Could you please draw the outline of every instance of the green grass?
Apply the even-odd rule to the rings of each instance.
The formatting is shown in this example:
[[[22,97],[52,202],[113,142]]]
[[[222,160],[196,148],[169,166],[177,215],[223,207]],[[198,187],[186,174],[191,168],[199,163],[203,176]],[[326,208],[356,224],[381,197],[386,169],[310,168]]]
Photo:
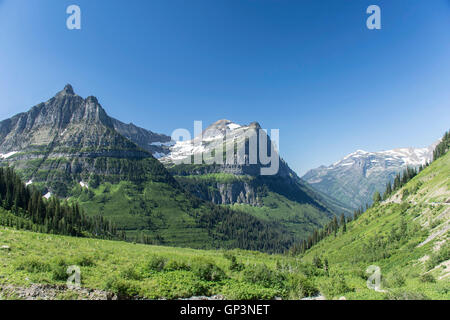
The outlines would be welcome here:
[[[449,270],[444,267],[434,268],[449,259],[449,231],[445,232],[445,225],[448,221],[448,207],[429,203],[440,201],[444,202],[450,200],[450,189],[448,185],[450,166],[450,153],[436,161],[413,179],[391,199],[397,199],[407,188],[410,194],[400,203],[382,203],[371,208],[358,219],[348,224],[346,234],[341,230],[336,238],[332,235],[320,242],[307,252],[302,259],[312,262],[315,257],[328,260],[339,272],[349,286],[355,290],[344,290],[340,294],[345,294],[346,298],[382,297],[386,296],[391,299],[410,298],[450,299],[450,283]],[[381,269],[384,289],[389,293],[377,293],[368,291],[364,288],[366,276],[365,271],[369,265],[378,265]],[[437,234],[436,238],[425,244],[425,240],[432,234]],[[335,292],[329,289],[329,296],[336,296]],[[441,241],[440,249],[435,245]],[[421,260],[428,256],[428,260]]]
[[[28,286],[32,283],[51,284],[64,284],[67,277],[65,273],[66,268],[71,265],[78,265],[81,269],[82,287],[101,289],[127,296],[138,296],[151,299],[166,298],[170,299],[203,295],[223,294],[231,298],[262,298],[269,299],[285,294],[288,285],[281,278],[274,283],[270,276],[268,280],[263,276],[277,274],[277,261],[289,261],[294,264],[295,259],[281,256],[240,250],[226,251],[204,251],[191,249],[144,245],[119,242],[41,234],[0,227],[1,245],[9,245],[10,250],[0,250],[0,285]],[[259,273],[254,273],[255,265],[259,268]],[[234,265],[231,257],[235,257]]]

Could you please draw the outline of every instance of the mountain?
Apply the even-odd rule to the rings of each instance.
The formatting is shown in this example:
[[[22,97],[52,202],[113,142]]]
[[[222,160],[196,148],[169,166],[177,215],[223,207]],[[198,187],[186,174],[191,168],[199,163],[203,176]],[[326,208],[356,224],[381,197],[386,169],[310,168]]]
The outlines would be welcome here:
[[[271,150],[272,142],[270,138],[256,121],[248,125],[242,125],[223,119],[212,124],[194,139],[178,142],[170,148],[170,152],[166,156],[159,159],[182,186],[191,193],[203,199],[219,205],[226,205],[240,211],[247,212],[261,219],[279,222],[288,228],[292,234],[304,238],[317,226],[323,225],[335,214],[350,211],[337,201],[314,190],[303,181],[297,175],[278,154],[275,147],[270,153],[271,163],[262,161],[260,153],[262,147],[266,150]],[[261,174],[270,167],[278,167],[278,171],[274,174]],[[252,161],[252,156],[250,152],[252,138],[255,143],[254,153],[256,161]],[[231,153],[217,156],[221,150],[227,150]]]
[[[378,299],[382,298],[395,299],[450,299],[450,244],[449,240],[450,220],[450,154],[448,150],[450,143],[446,146],[442,147],[447,153],[437,159],[384,201],[375,204],[355,220],[346,224],[346,229],[340,227],[336,236],[332,234],[312,247],[302,258],[303,261],[315,261],[315,265],[320,265],[326,260],[329,267],[329,278],[322,285],[322,293],[330,298],[344,296],[348,299]],[[366,280],[369,276],[372,280],[377,267],[380,273],[380,287],[378,292],[367,288]]]
[[[433,151],[438,142],[426,148],[402,148],[378,152],[368,152],[359,150],[346,156],[341,160],[327,167],[323,166],[309,171],[301,178],[307,182],[316,189],[340,201],[353,209],[357,209],[371,202],[371,198],[375,191],[384,192],[387,182],[392,181],[397,173],[401,172],[408,166],[413,167],[417,167],[431,161],[433,157]]]
[[[163,243],[167,245],[203,248],[233,247],[270,251],[281,251],[287,248],[293,239],[281,225],[253,217],[246,213],[234,211],[200,200],[184,190],[159,161],[150,154],[171,140],[167,136],[159,135],[132,125],[127,125],[108,116],[96,98],[92,96],[85,99],[76,94],[71,86],[68,85],[51,99],[11,118],[0,122],[0,166],[11,166],[27,185],[37,188],[48,199],[55,195],[77,203],[91,216],[101,216],[116,224],[119,231],[125,231],[128,239],[148,243]]]
[[[111,118],[115,130],[123,136],[130,140],[136,144],[143,149],[151,153],[155,158],[159,158],[164,156],[169,153],[169,147],[175,144],[174,143],[169,136],[162,134],[158,134],[153,132],[137,126],[131,123],[130,124],[126,124],[118,120]]]

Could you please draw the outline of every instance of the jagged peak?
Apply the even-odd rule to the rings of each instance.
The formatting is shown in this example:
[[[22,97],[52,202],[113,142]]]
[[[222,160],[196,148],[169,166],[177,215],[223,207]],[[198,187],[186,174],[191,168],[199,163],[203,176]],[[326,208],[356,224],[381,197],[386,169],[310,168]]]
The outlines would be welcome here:
[[[207,130],[218,129],[224,129],[227,125],[233,123],[229,120],[225,119],[222,119],[215,122],[214,123],[207,127],[205,131]]]
[[[85,101],[89,103],[98,104],[99,104],[98,99],[94,96],[88,96]]]
[[[62,91],[60,91],[57,95],[61,96],[62,95],[75,95],[75,93],[72,86],[69,84],[67,84]]]
[[[261,129],[261,127],[259,123],[255,121],[255,122],[250,123],[249,127],[252,127],[257,129]]]
[[[252,122],[248,125],[241,125],[230,120],[226,119],[221,119],[208,126],[205,130],[205,131],[214,130],[218,130],[222,131],[227,129],[232,130],[239,128],[244,128],[261,129],[261,127],[259,123],[255,121],[256,122]]]

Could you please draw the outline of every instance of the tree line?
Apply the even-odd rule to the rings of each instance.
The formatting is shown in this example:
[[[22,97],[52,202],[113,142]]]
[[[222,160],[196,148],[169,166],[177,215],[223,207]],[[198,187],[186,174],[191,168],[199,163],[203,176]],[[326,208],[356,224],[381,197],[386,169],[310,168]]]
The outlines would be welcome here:
[[[109,239],[118,238],[124,238],[124,234],[118,232],[114,224],[100,216],[91,217],[87,217],[84,212],[77,203],[70,204],[66,201],[63,202],[55,196],[45,199],[37,188],[30,186],[26,186],[12,168],[7,167],[5,168],[0,168],[0,206],[11,213],[9,214],[4,213],[0,218],[0,223],[7,226],[39,232],[82,237],[89,236]]]
[[[448,152],[450,148],[450,131],[447,131],[444,135],[441,142],[437,145],[434,151],[433,156],[433,160],[436,160]]]

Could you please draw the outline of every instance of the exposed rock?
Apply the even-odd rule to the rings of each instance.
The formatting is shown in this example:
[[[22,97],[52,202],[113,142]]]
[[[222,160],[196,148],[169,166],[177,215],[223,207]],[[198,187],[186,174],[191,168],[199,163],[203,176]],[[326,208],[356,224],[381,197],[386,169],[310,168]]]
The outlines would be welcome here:
[[[77,300],[116,300],[119,298],[114,294],[101,290],[81,288],[68,289],[66,286],[60,285],[61,286],[53,285],[33,284],[29,287],[24,287],[9,285],[0,286],[0,295],[6,297],[11,297],[26,300],[58,300],[62,299]]]
[[[199,301],[204,300],[225,300],[225,297],[222,295],[216,295],[212,296],[209,296],[211,297],[205,296],[194,296],[194,297],[179,299],[182,300],[195,300]]]

